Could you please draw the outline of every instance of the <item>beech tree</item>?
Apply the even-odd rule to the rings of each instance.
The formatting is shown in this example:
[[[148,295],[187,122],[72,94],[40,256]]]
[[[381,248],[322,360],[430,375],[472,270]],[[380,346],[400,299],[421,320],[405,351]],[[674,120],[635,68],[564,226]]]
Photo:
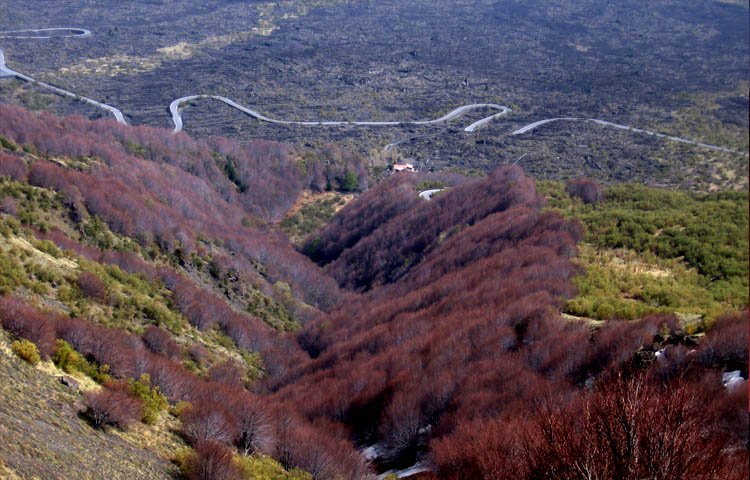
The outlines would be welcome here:
[[[566,192],[572,197],[579,197],[586,204],[591,204],[596,203],[603,198],[603,192],[601,187],[595,182],[589,179],[582,178],[580,179],[572,180],[567,182],[565,188]]]
[[[186,457],[182,470],[188,480],[239,480],[243,478],[241,470],[233,463],[233,455],[230,449],[220,443],[208,440],[200,440],[193,447],[193,452]]]
[[[210,381],[234,387],[243,388],[245,381],[245,371],[235,362],[231,360],[226,360],[226,361],[215,364],[208,369],[208,377]]]
[[[114,385],[105,386],[102,390],[85,392],[84,396],[87,404],[87,408],[84,413],[95,427],[100,428],[106,425],[116,426],[119,428],[126,428],[141,418],[143,413],[143,405],[139,399],[128,394],[126,390],[114,384]]]
[[[107,294],[107,289],[103,282],[94,273],[83,271],[78,275],[78,284],[84,296],[96,299],[100,301],[105,301]]]
[[[191,345],[188,349],[188,353],[190,357],[194,362],[200,366],[203,366],[205,362],[208,358],[210,354],[206,348],[200,344],[196,343]]]
[[[259,397],[244,392],[231,400],[229,410],[237,430],[237,434],[235,443],[238,449],[246,455],[257,453],[269,453],[273,442],[270,416]]]
[[[151,352],[171,358],[177,357],[180,353],[180,348],[172,339],[169,333],[163,329],[156,326],[152,325],[147,328],[142,337],[144,344]]]
[[[601,384],[598,389],[580,404],[559,410],[546,410],[538,417],[540,437],[539,443],[531,446],[528,455],[530,478],[561,478],[684,479],[745,478],[748,469],[729,460],[725,452],[727,440],[704,427],[712,424],[711,413],[706,410],[693,384],[675,382],[668,388],[650,385],[643,376],[628,378],[618,375]]]
[[[0,150],[0,177],[9,177],[11,180],[20,181],[26,180],[28,173],[25,161],[22,159],[5,153]]]
[[[191,405],[182,412],[180,416],[183,432],[192,444],[205,440],[226,444],[233,444],[237,434],[236,427],[231,420],[231,416],[221,403],[207,399],[202,399]]]
[[[748,375],[748,327],[747,323],[748,317],[748,311],[735,314],[724,315],[717,318],[714,325],[707,333],[705,338],[700,344],[697,357],[699,362],[706,367],[717,367],[724,368],[729,371],[739,370],[746,379]]]
[[[29,305],[24,301],[14,296],[0,296],[0,325],[15,335],[35,343],[41,357],[47,357],[53,353],[55,348],[54,343],[55,339],[54,316],[40,312]]]

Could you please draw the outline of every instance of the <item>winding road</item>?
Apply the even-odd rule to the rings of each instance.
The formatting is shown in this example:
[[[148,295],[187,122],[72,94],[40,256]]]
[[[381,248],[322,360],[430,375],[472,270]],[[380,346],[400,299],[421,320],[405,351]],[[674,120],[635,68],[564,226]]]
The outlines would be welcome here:
[[[91,31],[80,28],[56,27],[52,28],[32,29],[27,29],[7,31],[0,32],[0,38],[25,39],[49,39],[55,37],[82,37],[91,36]],[[40,34],[44,32],[57,32],[60,31],[68,31],[72,33],[69,35],[32,35],[36,33]]]
[[[642,129],[598,119],[590,118],[566,117],[560,117],[541,120],[527,125],[512,132],[512,135],[519,135],[524,134],[544,125],[558,121],[583,121],[593,123],[602,126],[615,128],[648,135],[666,139],[681,143],[689,144],[709,149],[731,153],[748,155],[748,153],[738,150],[725,147],[708,144],[684,138]]]
[[[496,104],[482,103],[465,105],[457,108],[439,118],[431,120],[385,121],[301,121],[277,119],[266,116],[225,96],[200,94],[181,97],[172,101],[169,106],[175,134],[184,128],[179,106],[186,102],[202,99],[211,99],[220,101],[252,117],[265,122],[284,125],[319,126],[343,126],[347,125],[370,126],[427,125],[444,124],[470,111],[480,109],[493,109],[499,112],[481,119],[465,127],[464,132],[472,133],[494,120],[507,115],[513,110],[509,107]],[[523,135],[552,122],[565,121],[582,121],[604,126],[652,136],[713,150],[748,156],[747,152],[647,130],[593,118],[567,117],[556,117],[536,121],[513,131],[511,135]],[[78,99],[108,111],[113,114],[117,121],[122,124],[127,124],[121,111],[114,107],[34,79],[7,67],[2,49],[0,49],[0,77],[15,77],[51,90],[62,95]],[[17,30],[0,32],[0,38],[23,39],[48,39],[54,36],[69,37],[91,37],[91,31],[80,28],[55,27],[51,28]],[[405,139],[386,145],[385,151],[410,139]],[[69,35],[44,35],[45,32],[59,32],[68,31]]]
[[[438,188],[436,189],[430,189],[421,191],[418,195],[419,197],[424,199],[429,200],[437,193],[442,191],[446,189],[444,188]]]
[[[479,127],[495,119],[508,114],[512,110],[508,107],[495,104],[472,104],[459,107],[437,119],[431,120],[387,121],[298,121],[273,119],[240,104],[226,97],[217,95],[190,95],[172,101],[169,108],[175,128],[175,132],[181,131],[183,127],[183,121],[179,110],[180,104],[199,99],[211,99],[218,100],[259,120],[271,123],[287,125],[318,126],[340,126],[347,125],[370,126],[424,125],[443,124],[472,110],[479,109],[493,109],[500,110],[500,112],[484,118],[464,128],[465,132],[473,132]]]
[[[37,80],[7,67],[4,54],[0,47],[0,77],[12,76],[28,82],[54,91],[59,94],[81,100],[85,102],[108,111],[113,114],[117,121],[122,124],[127,124],[121,111],[114,107],[54,86]],[[90,36],[91,32],[85,29],[69,28],[48,28],[46,29],[37,29],[21,30],[0,32],[0,38],[43,39],[52,38],[52,36],[8,36],[7,34],[31,32],[38,32],[68,30],[75,33],[66,36],[73,37],[81,37]]]

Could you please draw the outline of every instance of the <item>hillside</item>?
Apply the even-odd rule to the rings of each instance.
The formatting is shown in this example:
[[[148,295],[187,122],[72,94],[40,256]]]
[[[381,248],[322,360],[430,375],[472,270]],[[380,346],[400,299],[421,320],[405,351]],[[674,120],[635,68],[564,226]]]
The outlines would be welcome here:
[[[559,183],[537,183],[518,166],[497,168],[480,179],[441,173],[396,174],[373,186],[360,158],[332,146],[304,151],[266,140],[240,145],[220,137],[195,140],[184,133],[72,116],[61,118],[0,104],[0,334],[5,407],[0,413],[0,435],[20,442],[0,442],[0,473],[20,477],[97,478],[92,471],[105,463],[113,478],[169,478],[362,479],[412,466],[425,478],[547,478],[552,465],[563,478],[574,478],[581,465],[603,478],[746,478],[748,471],[747,193],[691,194],[631,186],[606,188],[594,204],[584,204],[579,191]],[[283,231],[304,235],[289,218],[312,218],[307,239],[296,249]],[[667,272],[658,285],[636,274],[658,268]],[[445,189],[429,201],[417,196],[425,187]],[[72,376],[81,390],[66,388],[55,377]],[[592,298],[607,298],[607,307],[590,305]],[[736,371],[732,384],[721,376]]]
[[[619,185],[603,189],[601,200],[591,205],[569,195],[559,183],[543,182],[539,187],[544,191],[550,208],[580,220],[586,231],[579,261],[587,273],[575,282],[579,289],[579,296],[565,306],[565,312],[604,320],[613,316],[632,320],[648,313],[667,313],[698,314],[712,317],[724,311],[744,308],[748,303],[748,194],[743,192],[699,193],[649,188],[634,184]]]

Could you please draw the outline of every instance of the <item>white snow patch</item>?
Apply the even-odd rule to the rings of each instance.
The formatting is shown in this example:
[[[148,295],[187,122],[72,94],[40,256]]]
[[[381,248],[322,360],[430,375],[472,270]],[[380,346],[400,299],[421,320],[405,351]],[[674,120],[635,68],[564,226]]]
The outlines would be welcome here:
[[[391,470],[386,472],[382,474],[377,477],[378,480],[384,480],[387,476],[395,474],[399,478],[407,478],[414,475],[421,473],[426,472],[431,470],[427,465],[421,462],[417,462],[417,463],[410,467],[406,469],[400,470]]]

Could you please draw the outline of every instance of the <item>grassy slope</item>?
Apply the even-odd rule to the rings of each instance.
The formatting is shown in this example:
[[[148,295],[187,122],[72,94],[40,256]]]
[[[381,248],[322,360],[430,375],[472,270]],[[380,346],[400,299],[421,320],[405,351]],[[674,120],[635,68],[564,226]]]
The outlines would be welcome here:
[[[38,240],[29,228],[58,228],[71,237],[92,245],[102,242],[109,246],[134,246],[130,239],[116,235],[101,223],[92,235],[78,237],[92,219],[77,225],[72,223],[67,210],[56,193],[29,185],[0,179],[0,198],[12,197],[17,214],[0,213],[0,292],[21,296],[42,308],[70,313],[93,322],[120,328],[139,335],[149,324],[158,324],[167,329],[183,350],[183,366],[204,375],[208,366],[232,358],[246,367],[248,381],[262,374],[259,357],[239,350],[229,338],[217,329],[202,332],[192,327],[171,301],[170,293],[161,283],[123,272],[119,268],[85,260],[70,251],[62,252],[50,242]],[[163,411],[154,425],[137,424],[124,431],[110,429],[105,432],[94,429],[77,414],[83,406],[83,396],[61,385],[57,378],[63,375],[74,376],[84,390],[100,388],[93,380],[78,372],[65,373],[48,361],[34,368],[18,358],[10,351],[11,336],[0,328],[0,396],[3,400],[0,415],[0,478],[67,478],[86,479],[177,478],[177,468],[171,462],[186,446],[179,434],[179,421],[173,412]],[[298,470],[287,472],[273,458],[264,457],[239,457],[248,478],[275,480],[305,480],[309,475]],[[78,275],[84,271],[93,272],[105,283],[109,299],[104,301],[84,296],[77,284]],[[193,343],[201,344],[209,351],[209,359],[200,365],[192,361],[184,350]],[[192,272],[191,277],[201,280],[201,273]]]
[[[13,216],[0,213],[0,293],[10,293],[31,299],[42,307],[57,310],[106,325],[121,328],[131,333],[142,334],[148,325],[156,324],[170,331],[179,345],[184,346],[194,343],[202,344],[211,354],[210,364],[230,358],[247,362],[248,376],[257,376],[261,367],[257,358],[242,354],[223,333],[215,329],[202,332],[191,326],[173,304],[170,293],[160,282],[150,281],[139,275],[127,274],[117,267],[84,260],[71,251],[62,252],[50,242],[37,240],[26,225],[62,228],[70,233],[73,229],[66,218],[64,209],[53,192],[19,183],[3,181],[0,185],[0,196],[13,194],[23,225]],[[108,301],[83,296],[77,284],[78,275],[85,270],[97,275],[107,287]],[[185,358],[185,367],[201,372],[206,371]],[[103,225],[101,235],[115,236]],[[120,237],[115,245],[120,245],[129,241]],[[39,198],[47,199],[40,203]]]
[[[299,247],[308,234],[330,222],[338,211],[354,198],[353,194],[342,195],[335,192],[325,192],[317,195],[307,191],[300,198],[295,206],[291,209],[280,223],[280,227],[287,235],[292,243]]]
[[[168,330],[182,350],[184,367],[204,376],[210,366],[231,358],[245,367],[247,380],[251,381],[263,374],[260,356],[238,349],[232,340],[216,328],[202,332],[193,327],[174,305],[170,292],[160,282],[124,272],[120,268],[86,260],[71,250],[63,252],[51,242],[38,240],[31,228],[42,231],[59,230],[71,239],[89,246],[137,252],[155,264],[178,264],[168,253],[155,250],[142,251],[135,241],[112,232],[106,224],[77,207],[63,203],[62,196],[52,191],[0,178],[0,292],[20,296],[40,308],[53,310],[141,335],[148,325],[156,324]],[[93,429],[77,412],[83,407],[83,396],[61,385],[56,377],[67,375],[75,377],[83,391],[100,388],[94,380],[77,371],[63,372],[48,361],[35,368],[20,360],[8,349],[13,337],[0,328],[0,396],[4,401],[0,410],[0,478],[123,478],[177,478],[177,467],[171,462],[186,446],[179,434],[179,421],[172,411],[162,411],[154,425],[137,424],[124,431],[110,429],[104,432]],[[209,264],[212,253],[225,254],[218,245],[207,245],[205,258],[194,258],[183,266],[183,272],[199,285],[227,295],[236,307],[251,309],[278,329],[294,329],[296,324],[277,301],[247,284],[243,292],[228,292],[226,279],[213,275]],[[308,478],[307,474],[297,470],[289,473],[270,457],[238,457],[249,478],[275,480]],[[84,296],[76,280],[81,272],[93,272],[106,286],[107,298],[100,299]],[[186,347],[196,343],[204,346],[210,356],[199,365],[190,358]],[[87,165],[76,165],[71,167],[87,169]],[[68,159],[58,159],[69,165]]]
[[[126,436],[95,430],[84,420],[78,417],[77,410],[82,397],[61,384],[55,375],[63,375],[48,363],[45,367],[33,367],[15,356],[8,347],[10,340],[6,333],[0,329],[0,399],[0,439],[0,457],[6,466],[24,477],[86,479],[170,479],[176,470],[167,459],[140,445],[142,437],[135,435]]]

